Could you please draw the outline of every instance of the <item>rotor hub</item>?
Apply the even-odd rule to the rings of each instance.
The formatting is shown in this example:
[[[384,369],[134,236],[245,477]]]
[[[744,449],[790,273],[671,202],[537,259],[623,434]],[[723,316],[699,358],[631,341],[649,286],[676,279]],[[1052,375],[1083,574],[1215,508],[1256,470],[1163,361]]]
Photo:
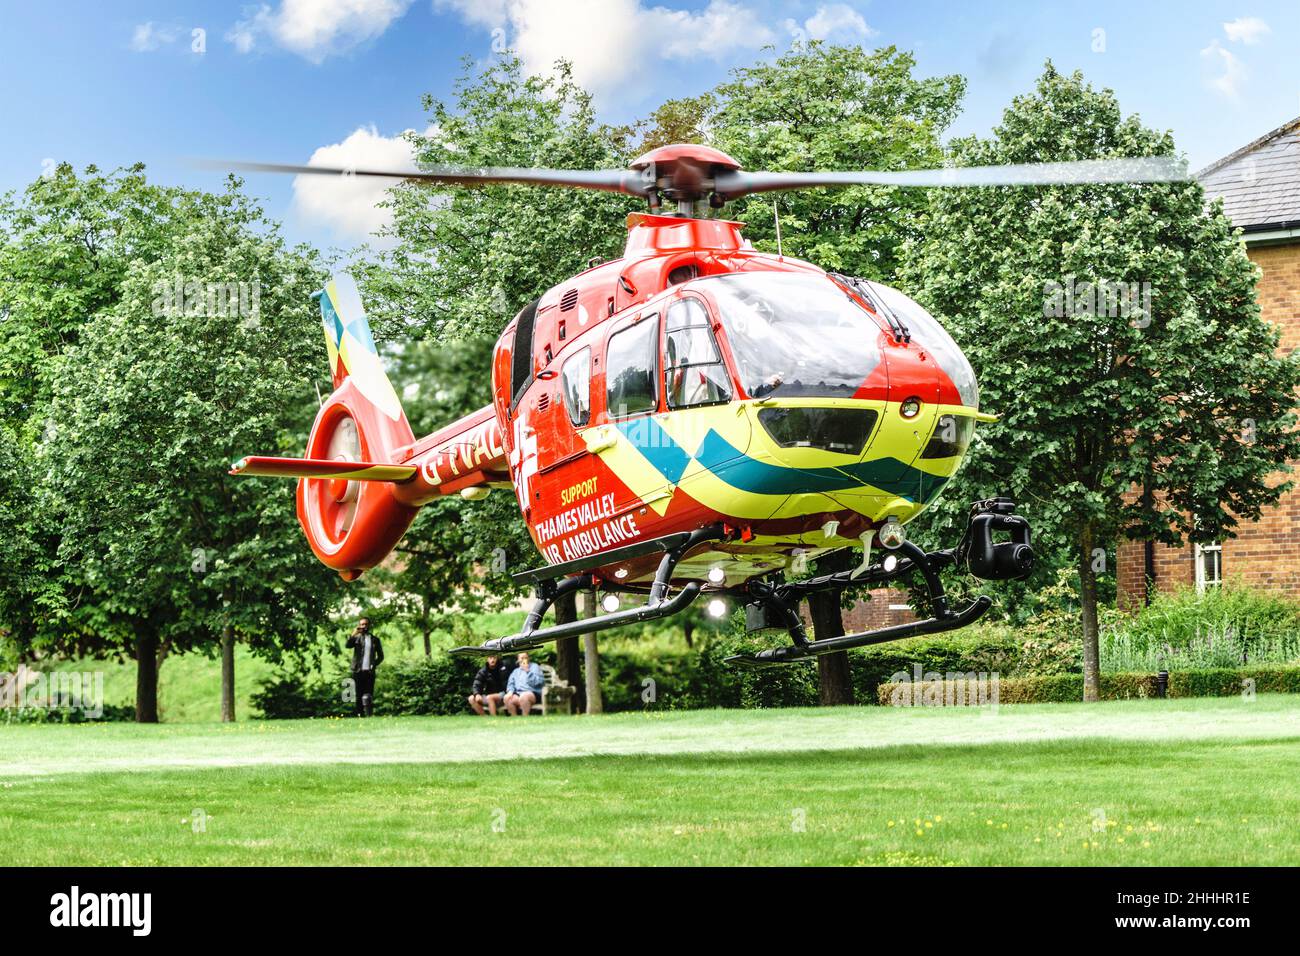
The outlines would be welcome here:
[[[652,210],[658,209],[665,200],[677,204],[681,212],[688,213],[695,203],[708,199],[712,205],[722,205],[716,200],[719,175],[740,170],[740,164],[726,153],[710,147],[692,144],[670,144],[644,153],[630,164],[631,169],[641,174],[644,188]]]

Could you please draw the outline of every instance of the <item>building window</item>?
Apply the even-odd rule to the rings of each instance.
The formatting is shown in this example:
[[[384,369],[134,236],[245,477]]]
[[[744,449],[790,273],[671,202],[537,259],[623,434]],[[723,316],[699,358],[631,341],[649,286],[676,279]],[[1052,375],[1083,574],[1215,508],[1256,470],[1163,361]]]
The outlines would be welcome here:
[[[1195,580],[1197,591],[1203,593],[1210,588],[1216,588],[1222,585],[1222,550],[1219,541],[1204,545],[1198,544],[1194,546],[1195,558]]]

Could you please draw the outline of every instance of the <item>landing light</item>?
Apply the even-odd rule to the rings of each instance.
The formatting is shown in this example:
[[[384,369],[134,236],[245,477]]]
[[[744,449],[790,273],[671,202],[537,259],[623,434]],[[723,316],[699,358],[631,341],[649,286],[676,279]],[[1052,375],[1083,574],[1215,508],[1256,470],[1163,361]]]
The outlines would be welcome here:
[[[611,593],[604,596],[601,603],[604,610],[610,614],[618,610],[621,604],[619,595]]]
[[[919,398],[915,397],[909,397],[902,402],[899,410],[902,417],[909,419],[914,418],[919,414],[921,407],[921,402]]]
[[[708,571],[708,580],[714,584],[722,584],[725,580],[725,572],[723,568],[715,566]]]
[[[883,568],[886,573],[893,573],[898,564],[898,559],[896,555],[890,554],[885,557],[882,563]]]
[[[707,606],[707,612],[710,617],[717,618],[723,618],[727,613],[727,604],[724,600],[718,599],[712,599]]]

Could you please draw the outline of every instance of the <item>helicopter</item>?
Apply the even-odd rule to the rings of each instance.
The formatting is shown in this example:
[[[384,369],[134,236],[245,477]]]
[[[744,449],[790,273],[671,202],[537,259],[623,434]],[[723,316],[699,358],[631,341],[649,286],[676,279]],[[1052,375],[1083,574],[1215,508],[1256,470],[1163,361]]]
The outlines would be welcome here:
[[[452,650],[457,655],[490,655],[536,648],[549,641],[674,616],[707,594],[711,614],[741,604],[749,631],[784,629],[790,642],[728,659],[742,667],[781,666],[832,652],[963,627],[982,617],[993,602],[985,594],[953,607],[940,576],[949,568],[991,581],[1024,578],[1035,566],[1030,526],[1009,497],[974,501],[960,542],[928,552],[909,539],[906,526],[934,502],[967,454],[975,425],[997,419],[980,408],[976,373],[951,336],[922,306],[895,288],[754,248],[742,235],[743,224],[716,215],[727,202],[755,193],[861,184],[909,187],[1021,186],[1170,181],[1187,178],[1183,165],[1168,156],[898,171],[757,172],[712,147],[679,143],[650,150],[622,170],[439,167],[407,170],[362,170],[261,163],[227,163],[225,168],[307,175],[370,176],[441,185],[527,184],[604,190],[643,197],[649,208],[628,215],[625,252],[549,289],[510,319],[492,351],[492,403],[417,440],[384,369],[354,279],[340,273],[317,294],[334,389],[315,417],[303,458],[249,456],[232,465],[231,475],[297,478],[297,515],[315,556],[350,582],[386,559],[425,503],[451,494],[475,501],[495,491],[513,494],[543,564],[512,576],[537,596],[518,633]],[[810,639],[797,608],[804,596],[918,578],[926,597],[924,619],[841,636]],[[567,623],[542,624],[557,599],[576,591],[601,592],[604,614]],[[861,561],[850,570],[787,580],[791,565],[846,548],[861,549]],[[621,595],[644,595],[644,602],[621,608]]]

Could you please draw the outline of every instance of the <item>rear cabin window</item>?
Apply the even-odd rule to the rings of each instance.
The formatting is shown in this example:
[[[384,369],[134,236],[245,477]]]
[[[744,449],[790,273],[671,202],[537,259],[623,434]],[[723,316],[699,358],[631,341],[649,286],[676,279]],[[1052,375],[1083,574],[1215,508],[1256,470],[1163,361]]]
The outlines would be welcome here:
[[[616,333],[609,340],[606,363],[607,411],[610,417],[620,417],[653,411],[657,408],[657,391],[656,387],[658,342],[658,326],[657,315],[643,317],[639,323]]]
[[[585,426],[589,422],[591,405],[590,394],[591,349],[586,347],[565,361],[561,375],[561,384],[564,401],[571,423],[576,427]]]

